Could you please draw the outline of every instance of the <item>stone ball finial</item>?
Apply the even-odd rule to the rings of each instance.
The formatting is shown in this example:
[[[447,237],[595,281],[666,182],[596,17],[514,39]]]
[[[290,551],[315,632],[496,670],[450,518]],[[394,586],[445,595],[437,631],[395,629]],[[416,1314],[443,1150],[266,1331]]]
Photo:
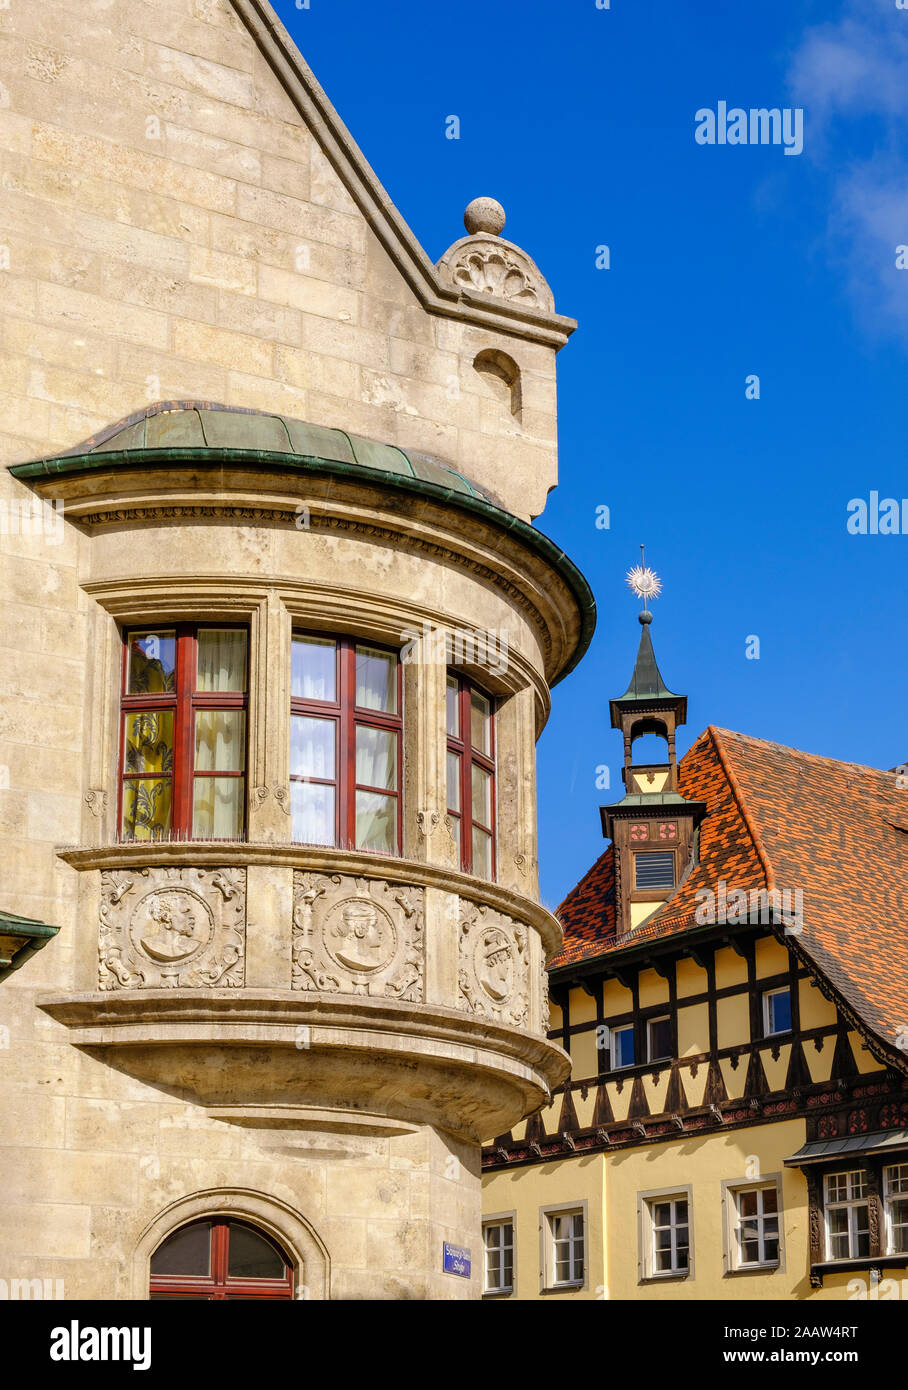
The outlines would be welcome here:
[[[504,209],[498,201],[490,197],[478,197],[470,202],[464,213],[464,225],[470,235],[483,233],[496,236],[500,235],[505,225],[506,217]]]

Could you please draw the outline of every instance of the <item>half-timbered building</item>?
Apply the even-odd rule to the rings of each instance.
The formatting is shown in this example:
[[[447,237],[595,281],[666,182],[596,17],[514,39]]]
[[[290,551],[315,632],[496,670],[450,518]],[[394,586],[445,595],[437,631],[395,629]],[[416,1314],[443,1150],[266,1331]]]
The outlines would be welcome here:
[[[547,1107],[485,1148],[486,1296],[705,1299],[897,1297],[908,1274],[908,963],[905,946],[908,875],[908,791],[904,774],[835,761],[710,726],[677,763],[674,729],[686,719],[685,699],[668,691],[655,662],[646,612],[637,661],[627,692],[610,703],[611,723],[624,734],[624,797],[601,811],[609,846],[558,910],[567,938],[550,971],[551,1037],[571,1053],[572,1074]],[[637,740],[653,733],[664,742],[664,760],[634,762]]]

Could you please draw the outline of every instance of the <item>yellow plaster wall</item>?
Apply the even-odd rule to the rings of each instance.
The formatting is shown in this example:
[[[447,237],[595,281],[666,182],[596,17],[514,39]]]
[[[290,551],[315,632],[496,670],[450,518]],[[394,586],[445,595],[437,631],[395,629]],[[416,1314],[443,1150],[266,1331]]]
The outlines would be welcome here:
[[[570,1040],[570,1053],[572,1061],[572,1078],[577,1079],[585,1079],[596,1076],[598,1072],[598,1053],[596,1045],[596,1031],[593,1029],[587,1032],[573,1035]]]
[[[726,947],[716,952],[715,962],[716,976],[716,987],[720,989],[736,985],[746,984],[747,972],[746,961],[734,950]]]
[[[639,1002],[642,1009],[669,1002],[669,994],[668,981],[652,969],[647,969],[640,972],[639,979]]]
[[[569,1001],[570,1020],[571,1026],[596,1020],[596,1001],[582,988],[571,989]]]
[[[612,1299],[768,1299],[810,1296],[807,1243],[807,1195],[805,1179],[795,1170],[783,1169],[783,1160],[804,1144],[805,1128],[803,1121],[786,1122],[622,1151],[608,1157],[606,1187],[609,1218],[608,1243],[608,1283]],[[772,1274],[723,1275],[723,1180],[748,1179],[782,1172],[784,1266]],[[692,1186],[693,1264],[690,1277],[645,1284],[638,1283],[637,1197],[640,1192],[677,1189]]]
[[[788,950],[773,937],[767,936],[756,941],[755,957],[756,973],[758,979],[785,973],[789,970],[790,956]]]
[[[689,996],[701,994],[707,991],[708,980],[706,971],[691,959],[687,958],[678,961],[676,968],[676,986],[679,1000]]]
[[[799,983],[800,1022],[802,1029],[830,1026],[836,1024],[837,1012],[835,1006],[821,994],[820,990],[808,979],[802,979]]]
[[[656,909],[662,905],[662,899],[650,901],[639,901],[630,903],[630,916],[631,928],[633,929],[642,924]]]
[[[622,1015],[630,1011],[633,1005],[632,992],[627,988],[614,979],[609,979],[604,982],[603,993],[603,1006],[605,1018]]]
[[[486,1175],[483,1180],[483,1210],[485,1214],[515,1212],[515,1297],[521,1300],[541,1298],[551,1300],[604,1298],[605,1294],[605,1272],[604,1235],[606,1219],[605,1200],[605,1159],[602,1153],[569,1158]],[[586,1284],[582,1290],[540,1291],[541,1208],[586,1200],[587,1205],[586,1248]]]
[[[698,1055],[709,1051],[708,1005],[704,1003],[678,1009],[678,1049],[680,1057]]]
[[[747,996],[745,994],[717,999],[717,1044],[720,1049],[750,1042],[749,1006]]]

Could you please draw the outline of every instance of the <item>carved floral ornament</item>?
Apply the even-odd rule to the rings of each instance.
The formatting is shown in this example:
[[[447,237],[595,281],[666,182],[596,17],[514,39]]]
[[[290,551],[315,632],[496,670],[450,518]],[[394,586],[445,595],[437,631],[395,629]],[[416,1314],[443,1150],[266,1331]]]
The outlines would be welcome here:
[[[244,984],[246,875],[244,870],[167,867],[102,872],[99,941],[99,989],[106,990],[146,988],[209,988],[240,987]]]
[[[292,968],[292,989],[391,998],[414,1002],[424,1000],[425,920],[423,888],[339,874],[328,875],[298,870],[294,872]]]
[[[534,263],[520,248],[498,237],[479,234],[462,239],[451,247],[438,263],[438,270],[445,280],[463,290],[554,313],[554,299],[550,288]]]
[[[463,901],[461,907],[459,966],[459,991],[473,1012],[512,1026],[526,1026],[528,1021],[528,952],[527,929],[484,905]]]

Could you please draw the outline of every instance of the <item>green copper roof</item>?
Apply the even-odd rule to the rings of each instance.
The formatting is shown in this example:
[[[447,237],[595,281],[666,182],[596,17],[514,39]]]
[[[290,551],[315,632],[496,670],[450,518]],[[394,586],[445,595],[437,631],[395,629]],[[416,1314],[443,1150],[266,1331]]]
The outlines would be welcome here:
[[[643,625],[635,666],[629,685],[624,694],[610,703],[617,704],[634,702],[650,699],[677,699],[681,698],[667,688],[657,665],[649,632],[649,623]]]
[[[96,455],[101,463],[105,454],[126,454],[162,450],[226,450],[319,459],[417,479],[439,485],[452,492],[484,499],[500,506],[495,497],[446,464],[430,456],[335,429],[310,424],[286,416],[206,402],[162,401],[115,423],[74,448],[48,458],[11,467],[12,474],[23,479],[78,470],[75,463]]]
[[[0,981],[20,967],[59,932],[57,927],[0,910]]]
[[[641,807],[657,805],[681,805],[689,807],[692,803],[676,792],[656,792],[652,793],[631,793],[626,795],[619,801],[608,805],[603,809],[614,810],[620,807]]]

